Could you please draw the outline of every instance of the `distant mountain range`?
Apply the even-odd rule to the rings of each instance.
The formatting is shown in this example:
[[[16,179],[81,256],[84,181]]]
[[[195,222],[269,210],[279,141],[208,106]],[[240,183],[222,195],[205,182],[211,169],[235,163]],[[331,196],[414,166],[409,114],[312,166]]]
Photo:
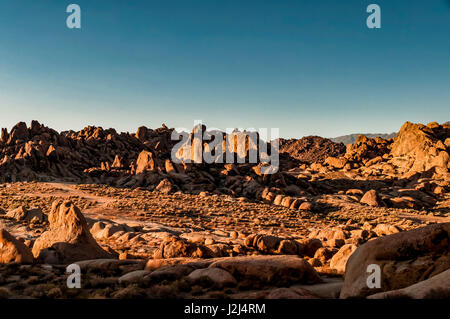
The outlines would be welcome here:
[[[359,135],[364,135],[369,138],[373,138],[380,137],[384,139],[392,138],[396,137],[397,133],[394,132],[389,134],[383,133],[367,133],[353,134],[341,136],[333,138],[330,138],[331,141],[338,143],[342,142],[342,143],[346,145],[349,144],[353,144],[356,140]]]

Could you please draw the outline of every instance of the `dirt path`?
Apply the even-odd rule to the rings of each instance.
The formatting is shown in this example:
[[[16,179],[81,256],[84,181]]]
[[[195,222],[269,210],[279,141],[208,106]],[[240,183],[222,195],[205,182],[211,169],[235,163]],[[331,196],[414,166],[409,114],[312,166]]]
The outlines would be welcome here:
[[[59,183],[43,183],[49,186],[54,188],[63,190],[67,192],[68,193],[62,192],[61,195],[59,193],[58,196],[68,197],[71,196],[78,196],[85,199],[89,201],[94,201],[100,204],[101,208],[106,206],[110,203],[114,201],[114,199],[112,198],[94,195],[78,189],[72,187],[77,184]],[[55,195],[53,194],[48,194],[51,195]]]
[[[27,195],[43,197],[58,196],[56,197],[67,198],[74,196],[78,197],[95,204],[91,207],[83,209],[83,214],[87,217],[95,219],[103,218],[122,222],[122,219],[118,216],[122,214],[119,210],[109,207],[109,204],[113,203],[116,199],[109,197],[95,195],[73,187],[77,184],[52,182],[41,183],[49,188],[49,192],[37,192],[27,193]],[[127,220],[130,222],[136,222],[136,220]]]
[[[60,193],[43,194],[33,193],[34,196],[58,196],[66,198],[73,196],[77,196],[90,202],[94,202],[97,204],[90,208],[83,209],[83,213],[86,217],[97,220],[103,219],[113,221],[122,224],[126,224],[130,226],[137,225],[152,227],[163,227],[163,224],[152,222],[145,222],[141,221],[136,218],[130,218],[132,215],[127,214],[124,216],[125,211],[107,206],[117,200],[111,197],[95,195],[73,187],[77,184],[63,183],[58,183],[54,182],[52,183],[43,183],[52,188],[62,190]],[[168,230],[173,228],[165,226]]]

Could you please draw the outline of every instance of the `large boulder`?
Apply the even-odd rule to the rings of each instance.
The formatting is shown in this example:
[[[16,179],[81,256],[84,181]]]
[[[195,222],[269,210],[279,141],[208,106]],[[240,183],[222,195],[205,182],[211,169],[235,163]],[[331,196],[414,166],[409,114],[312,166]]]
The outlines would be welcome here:
[[[285,239],[270,235],[262,234],[251,234],[244,240],[244,245],[249,248],[253,248],[258,251],[267,254],[297,255],[299,252],[299,247],[305,247],[294,240],[290,239]]]
[[[237,284],[236,279],[228,272],[222,269],[218,268],[207,268],[203,269],[197,269],[190,273],[188,277],[191,280],[195,282],[205,279],[211,282],[214,286],[219,287],[233,286]]]
[[[153,257],[156,259],[169,258],[184,257],[203,258],[207,257],[211,257],[211,252],[208,248],[203,245],[190,242],[184,239],[175,237],[172,237],[162,242],[159,248],[154,251]]]
[[[259,234],[251,234],[246,238],[244,243],[247,247],[252,248],[254,248],[259,251],[265,253],[274,253],[277,249],[282,239],[271,235]]]
[[[353,244],[347,244],[343,246],[342,246],[336,254],[331,258],[330,263],[330,268],[334,269],[339,273],[344,273],[345,271],[347,262],[351,255],[356,251],[357,247]]]
[[[370,190],[364,194],[360,201],[361,203],[366,204],[370,206],[380,206],[380,200],[376,190]]]
[[[153,172],[156,168],[156,164],[155,162],[153,153],[148,151],[143,150],[139,155],[137,161],[137,163],[136,174],[145,173],[143,172],[149,171]]]
[[[7,212],[6,217],[12,218],[16,220],[16,221],[20,221],[25,220],[30,221],[34,218],[37,218],[37,220],[42,221],[44,220],[44,215],[41,209],[39,208],[32,208],[28,210],[23,206],[21,206],[17,208]]]
[[[9,263],[13,262],[18,263],[28,264],[32,263],[34,259],[32,254],[29,248],[23,243],[15,238],[8,232],[4,229],[0,229],[0,263]]]
[[[224,269],[233,275],[238,281],[243,279],[266,284],[273,284],[279,286],[286,285],[292,283],[309,283],[311,284],[321,282],[320,277],[311,265],[303,259],[296,256],[288,255],[281,255],[279,256],[264,256],[236,257],[228,258],[214,262],[208,267],[215,268],[213,267]]]
[[[380,292],[404,288],[432,277],[450,268],[450,222],[432,225],[411,231],[398,233],[370,241],[359,247],[350,257],[347,262],[344,285],[340,297],[345,298],[362,298]],[[378,265],[381,270],[381,288],[368,288],[367,281],[370,274],[366,270],[370,264]]]
[[[411,171],[420,172],[435,168],[441,172],[447,172],[449,168],[449,159],[448,146],[445,145],[445,140],[450,137],[450,130],[445,126],[441,126],[436,123],[431,123],[426,126],[421,124],[414,124],[407,121],[400,130],[392,145],[391,154],[395,157],[401,157],[406,159],[405,171]]]
[[[385,292],[378,293],[367,298],[371,299],[398,299],[402,298],[409,299],[450,299],[450,270],[447,270],[433,277],[408,287],[396,290]]]
[[[101,248],[93,238],[83,215],[77,207],[69,201],[55,201],[48,217],[50,228],[39,237],[34,244],[32,251],[34,256],[41,262],[48,262],[47,258],[51,257],[52,263],[60,263],[65,264],[83,260],[106,258],[113,258],[110,254]]]
[[[398,226],[386,224],[378,224],[373,230],[374,233],[378,236],[387,236],[400,232],[401,230]]]

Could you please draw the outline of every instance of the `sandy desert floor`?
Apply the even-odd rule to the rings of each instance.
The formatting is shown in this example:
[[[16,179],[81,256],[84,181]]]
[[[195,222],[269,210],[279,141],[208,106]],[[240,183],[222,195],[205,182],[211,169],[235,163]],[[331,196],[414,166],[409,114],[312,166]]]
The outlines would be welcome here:
[[[450,222],[450,213],[448,207],[450,196],[446,193],[432,210],[403,209],[367,206],[358,202],[361,196],[339,192],[310,198],[315,208],[302,210],[223,195],[206,194],[192,195],[180,193],[162,194],[138,188],[133,190],[116,188],[108,186],[83,184],[26,182],[21,183],[4,184],[0,189],[0,206],[9,211],[22,206],[40,208],[45,216],[49,214],[54,201],[67,199],[81,209],[93,236],[106,251],[113,251],[118,257],[110,266],[111,260],[85,266],[86,275],[82,289],[68,289],[66,283],[67,274],[65,266],[35,265],[1,265],[0,278],[2,285],[1,294],[18,297],[73,297],[124,298],[133,297],[188,298],[192,297],[221,298],[304,297],[336,297],[343,283],[342,271],[335,263],[330,266],[332,257],[344,245],[359,245],[372,237],[383,236],[383,224],[405,231],[434,223]],[[306,244],[311,251],[303,254],[304,259],[310,263],[321,277],[321,282],[310,285],[294,280],[282,289],[273,283],[248,280],[237,283],[231,278],[223,284],[205,280],[190,281],[189,272],[195,269],[202,269],[215,262],[234,256],[284,256],[285,252],[276,250],[271,243],[283,240]],[[32,247],[34,241],[48,228],[48,220],[18,221],[5,215],[0,215],[0,226],[7,229],[14,237],[23,239],[27,246]],[[183,246],[173,247],[163,259],[153,259],[161,248],[171,240],[179,241],[187,245],[204,247],[207,252],[199,255],[186,253]],[[268,239],[253,246],[248,239],[256,235]],[[154,274],[155,270],[176,264],[181,265],[168,267],[167,274]],[[333,238],[325,238],[325,230],[331,230]],[[362,234],[367,229],[371,234]],[[286,253],[291,253],[287,244]]]

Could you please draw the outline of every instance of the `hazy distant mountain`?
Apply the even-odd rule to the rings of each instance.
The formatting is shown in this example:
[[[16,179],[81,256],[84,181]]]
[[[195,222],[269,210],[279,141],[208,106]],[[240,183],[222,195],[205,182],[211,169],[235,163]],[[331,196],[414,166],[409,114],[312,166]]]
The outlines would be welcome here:
[[[369,133],[363,134],[365,133],[361,133],[359,134],[353,134],[341,136],[333,138],[330,138],[331,141],[338,143],[344,143],[345,145],[354,143],[359,135],[364,135],[369,138],[373,138],[380,137],[385,139],[392,138],[396,137],[397,133],[392,133],[388,134],[382,133]]]

